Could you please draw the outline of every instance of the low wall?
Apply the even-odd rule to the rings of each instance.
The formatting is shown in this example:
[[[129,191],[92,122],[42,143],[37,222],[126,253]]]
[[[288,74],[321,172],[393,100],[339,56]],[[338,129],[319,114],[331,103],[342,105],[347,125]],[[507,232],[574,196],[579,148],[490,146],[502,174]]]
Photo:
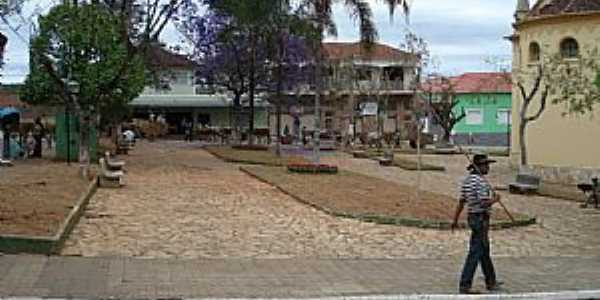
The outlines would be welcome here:
[[[558,184],[575,185],[579,183],[590,183],[592,177],[596,177],[600,178],[600,169],[592,168],[583,168],[561,167],[553,167],[533,165],[531,166],[527,166],[521,167],[521,171],[527,173],[534,174],[540,177],[544,181],[551,183]]]
[[[591,178],[596,177],[600,178],[600,169],[588,168],[557,167],[539,166],[534,165],[521,167],[521,172],[531,174],[538,176],[542,179],[538,193],[541,195],[576,201],[584,201],[585,197],[583,193],[575,186],[580,183],[591,183]]]

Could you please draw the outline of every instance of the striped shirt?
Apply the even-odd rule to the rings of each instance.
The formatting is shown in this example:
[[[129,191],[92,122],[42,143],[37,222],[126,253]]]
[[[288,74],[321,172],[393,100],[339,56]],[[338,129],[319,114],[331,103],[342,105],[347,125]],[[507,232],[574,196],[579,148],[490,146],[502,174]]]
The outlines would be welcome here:
[[[483,201],[491,200],[491,190],[488,184],[480,175],[476,174],[469,174],[463,181],[460,194],[459,201],[467,204],[469,213],[475,213],[488,212],[490,208],[483,205]]]

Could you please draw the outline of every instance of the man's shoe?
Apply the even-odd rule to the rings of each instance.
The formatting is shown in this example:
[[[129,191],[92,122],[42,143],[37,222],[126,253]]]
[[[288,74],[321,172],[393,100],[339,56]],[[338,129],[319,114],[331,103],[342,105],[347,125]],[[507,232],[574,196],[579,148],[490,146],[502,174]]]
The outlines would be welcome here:
[[[489,285],[486,287],[488,291],[498,291],[502,290],[502,286],[504,285],[504,282],[500,281],[497,281],[495,284],[491,285]]]
[[[469,294],[474,295],[483,294],[480,291],[469,288],[470,289],[461,289],[463,288],[459,289],[459,294]]]

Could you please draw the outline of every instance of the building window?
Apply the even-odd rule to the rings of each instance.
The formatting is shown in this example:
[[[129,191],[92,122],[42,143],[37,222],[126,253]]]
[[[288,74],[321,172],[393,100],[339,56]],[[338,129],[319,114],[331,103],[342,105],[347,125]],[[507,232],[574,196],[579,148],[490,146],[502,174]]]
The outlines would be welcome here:
[[[174,83],[180,85],[188,85],[190,81],[190,76],[188,72],[175,72],[173,75]]]
[[[563,58],[576,58],[579,54],[579,48],[578,44],[576,40],[572,38],[566,38],[560,43],[561,54]]]
[[[479,125],[483,124],[483,110],[481,109],[467,109],[466,112],[466,124],[469,125]]]
[[[498,125],[510,125],[511,123],[511,114],[510,110],[506,109],[499,109],[496,114],[497,122]]]
[[[540,58],[540,47],[538,43],[536,42],[532,42],[529,47],[529,61],[532,62],[539,62]]]

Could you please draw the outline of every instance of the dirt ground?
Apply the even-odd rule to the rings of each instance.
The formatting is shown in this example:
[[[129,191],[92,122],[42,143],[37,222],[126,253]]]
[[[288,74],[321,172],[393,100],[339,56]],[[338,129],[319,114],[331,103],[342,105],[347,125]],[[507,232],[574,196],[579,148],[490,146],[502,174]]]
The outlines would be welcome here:
[[[269,167],[244,167],[247,171],[270,183],[280,187],[295,196],[318,207],[338,213],[354,215],[375,215],[387,217],[398,217],[408,219],[416,219],[428,221],[445,222],[452,219],[453,213],[456,206],[456,199],[446,195],[425,191],[418,192],[413,187],[376,178],[352,172],[344,171],[334,175],[301,174],[288,172],[285,168]],[[508,217],[505,213],[498,211],[492,215],[495,220],[507,221]]]
[[[78,176],[78,165],[74,164],[70,167],[63,163],[53,162],[46,159],[31,159],[22,161],[16,161],[13,167],[0,167],[0,234],[23,234],[41,236],[49,236],[54,235],[76,202],[88,186],[88,182]]]

